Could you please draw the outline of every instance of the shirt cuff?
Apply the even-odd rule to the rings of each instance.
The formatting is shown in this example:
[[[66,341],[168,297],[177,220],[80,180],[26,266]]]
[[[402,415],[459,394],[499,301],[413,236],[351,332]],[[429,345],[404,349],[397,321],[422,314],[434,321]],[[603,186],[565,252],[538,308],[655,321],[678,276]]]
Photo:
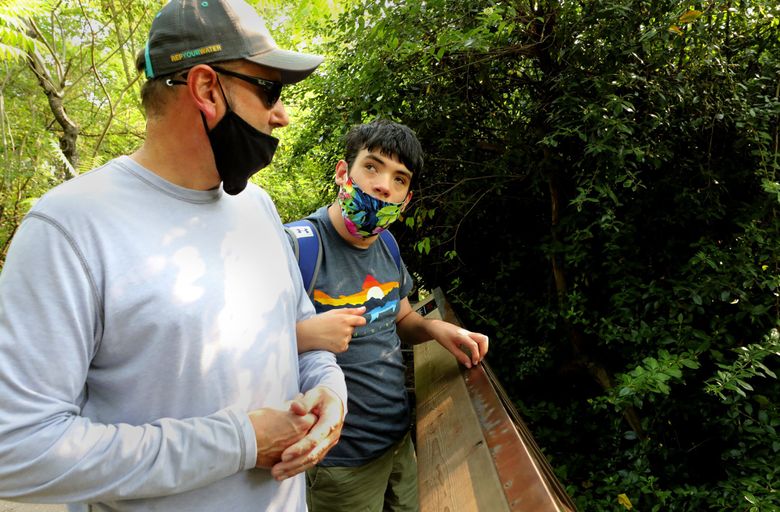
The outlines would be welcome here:
[[[239,471],[243,471],[255,468],[257,461],[257,445],[255,432],[247,412],[234,405],[227,410],[236,427],[239,438],[239,445],[243,451],[239,463]]]

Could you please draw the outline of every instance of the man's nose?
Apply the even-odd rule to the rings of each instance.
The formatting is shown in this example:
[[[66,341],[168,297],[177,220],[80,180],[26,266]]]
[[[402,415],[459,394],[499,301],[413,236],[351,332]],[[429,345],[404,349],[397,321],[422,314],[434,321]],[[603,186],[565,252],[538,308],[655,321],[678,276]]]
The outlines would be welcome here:
[[[274,105],[271,109],[269,123],[273,128],[279,128],[284,127],[288,125],[290,120],[283,103],[280,98]]]

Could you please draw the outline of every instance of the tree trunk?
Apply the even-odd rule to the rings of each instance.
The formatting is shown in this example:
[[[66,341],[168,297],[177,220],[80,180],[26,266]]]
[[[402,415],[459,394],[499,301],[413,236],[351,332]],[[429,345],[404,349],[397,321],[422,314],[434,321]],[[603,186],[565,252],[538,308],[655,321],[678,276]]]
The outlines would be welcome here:
[[[575,358],[576,364],[585,368],[592,378],[606,391],[612,389],[614,385],[610,374],[602,364],[591,357],[588,353],[588,349],[580,331],[568,320],[564,320],[568,331]],[[548,179],[551,207],[551,236],[555,246],[559,245],[558,229],[560,206],[560,195],[555,171],[551,171]],[[566,306],[567,286],[567,281],[560,258],[557,254],[552,254],[551,259],[552,270],[554,278],[559,306],[559,310],[563,312]],[[634,407],[630,406],[623,409],[624,418],[638,437],[645,438],[640,419]]]
[[[42,58],[36,50],[28,51],[28,64],[36,76],[48,100],[49,105],[55,119],[64,132],[59,138],[60,148],[67,161],[67,165],[63,166],[63,175],[66,180],[77,175],[78,159],[77,139],[79,134],[79,127],[68,115],[63,104],[64,88],[61,83],[55,83]]]

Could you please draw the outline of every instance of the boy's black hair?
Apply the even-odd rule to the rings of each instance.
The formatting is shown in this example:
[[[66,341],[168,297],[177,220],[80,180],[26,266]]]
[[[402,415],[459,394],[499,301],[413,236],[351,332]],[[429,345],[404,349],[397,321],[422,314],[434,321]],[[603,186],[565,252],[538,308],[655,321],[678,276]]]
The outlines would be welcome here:
[[[386,156],[396,156],[412,173],[413,177],[418,175],[424,166],[423,151],[414,131],[405,125],[384,119],[378,119],[371,122],[353,127],[346,136],[346,153],[345,158],[350,170],[358,153],[363,149],[374,151],[378,149],[380,153]]]

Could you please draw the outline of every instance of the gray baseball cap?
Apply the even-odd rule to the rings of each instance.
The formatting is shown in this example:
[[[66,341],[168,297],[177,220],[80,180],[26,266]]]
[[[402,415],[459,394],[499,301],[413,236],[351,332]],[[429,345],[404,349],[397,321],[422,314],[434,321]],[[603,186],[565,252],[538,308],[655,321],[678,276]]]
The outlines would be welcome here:
[[[159,12],[153,21],[145,49],[145,75],[150,79],[190,68],[198,64],[243,59],[280,71],[282,83],[289,84],[297,82],[308,76],[323,60],[323,56],[301,53],[279,49],[266,27],[263,20],[254,9],[242,0],[170,0]]]

